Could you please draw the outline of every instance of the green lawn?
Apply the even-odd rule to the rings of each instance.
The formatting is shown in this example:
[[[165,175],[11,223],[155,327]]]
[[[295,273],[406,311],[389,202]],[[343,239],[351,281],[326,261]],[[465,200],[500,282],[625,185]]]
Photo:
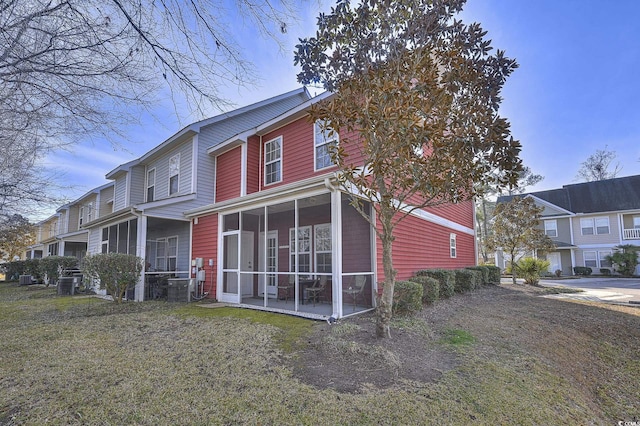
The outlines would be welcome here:
[[[394,328],[423,340],[422,347],[435,346],[458,361],[435,382],[399,380],[390,386],[363,385],[358,392],[342,393],[330,388],[319,389],[304,382],[294,370],[315,342],[320,324],[288,316],[230,308],[206,309],[192,305],[157,302],[116,304],[96,298],[56,297],[54,289],[35,286],[19,287],[14,283],[0,283],[0,424],[136,424],[159,425],[194,424],[470,424],[606,424],[640,415],[640,385],[640,369],[637,340],[634,352],[613,342],[596,343],[598,336],[579,335],[580,339],[588,339],[604,362],[611,367],[612,381],[600,384],[595,392],[587,392],[577,376],[591,370],[580,368],[581,359],[575,358],[576,377],[560,372],[552,351],[545,354],[524,350],[514,352],[507,324],[513,324],[506,315],[503,323],[497,323],[501,313],[494,311],[495,333],[488,335],[486,312],[473,306],[479,294],[425,309],[422,319],[397,321]],[[360,328],[344,321],[326,332],[328,337],[352,343],[334,347],[368,349],[349,340]],[[602,315],[624,315],[640,326],[640,317],[598,308]],[[445,312],[430,324],[428,317],[439,310]],[[447,304],[462,314],[453,316]],[[524,300],[544,300],[527,295]],[[523,327],[519,338],[530,331]],[[478,311],[474,318],[468,309]]]

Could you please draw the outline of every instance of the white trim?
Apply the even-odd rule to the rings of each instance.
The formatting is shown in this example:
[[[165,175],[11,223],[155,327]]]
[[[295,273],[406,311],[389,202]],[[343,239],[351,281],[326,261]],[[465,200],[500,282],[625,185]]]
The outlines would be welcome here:
[[[181,156],[179,152],[169,157],[168,172],[168,197],[171,197],[180,194],[180,182],[181,160]],[[177,175],[177,183],[176,192],[172,194],[171,191],[171,178]],[[171,172],[171,164],[172,160],[176,158],[177,156],[177,173],[172,175]]]
[[[447,228],[468,234],[473,236],[475,232],[473,229],[457,223],[421,209],[416,209],[410,214],[424,220]]]
[[[532,198],[536,200],[541,204],[547,207],[564,212],[571,215],[575,214],[575,213],[558,206],[550,202],[531,194],[527,194],[524,198]]]
[[[148,203],[140,204],[133,206],[135,208],[139,208],[143,210],[146,210],[165,206],[170,205],[181,202],[188,201],[196,199],[196,194],[187,194],[183,195],[173,195],[173,196]]]
[[[217,162],[218,156],[214,156],[214,170],[213,195],[213,204],[217,203],[216,202],[217,189],[218,173],[218,167]]]
[[[555,219],[544,219],[543,222],[544,229],[545,235],[546,235],[551,238],[557,238],[558,236],[558,227],[557,220]],[[550,235],[549,236],[548,231],[554,231],[556,235]],[[553,228],[547,228],[547,224],[550,224],[553,223]]]
[[[587,249],[588,250],[592,249],[605,248],[613,248],[619,245],[619,243],[610,243],[606,244],[590,244],[580,245],[574,248],[583,250]]]
[[[146,173],[145,178],[145,195],[144,197],[145,203],[151,203],[155,201],[159,201],[156,198],[156,193],[155,188],[156,190],[157,172],[156,167],[152,167],[151,169],[148,169],[148,165],[145,169]],[[154,178],[153,189],[153,200],[149,201],[148,198],[148,194],[150,186],[149,183],[149,175],[152,171],[153,173]]]
[[[325,120],[317,120],[313,123],[312,127],[313,149],[313,156],[314,172],[315,172],[337,166],[333,162],[329,165],[319,168],[317,166],[317,149],[324,146],[328,146],[333,143],[337,146],[339,143],[339,133],[335,130],[331,129],[334,133],[334,137],[330,139],[326,139],[320,144],[318,144],[316,138],[317,134],[316,131],[316,127],[320,121],[327,121]],[[324,130],[322,134],[324,135]]]
[[[192,139],[192,165],[191,188],[191,193],[197,193],[197,177],[199,158],[198,159],[199,151],[199,144],[198,140],[199,138],[199,134],[196,134]]]
[[[240,180],[240,196],[246,196],[247,192],[247,164],[248,148],[246,142],[241,145],[241,160],[240,175],[241,173]]]
[[[124,205],[123,208],[127,208],[131,205],[130,194],[130,187],[131,181],[130,183],[131,175],[130,170],[126,172],[125,183],[124,201]],[[114,190],[114,199],[115,197],[115,188]]]
[[[264,145],[265,145],[263,157],[263,163],[264,185],[265,187],[270,186],[274,184],[279,183],[283,181],[283,136],[281,135],[267,141]],[[267,144],[278,141],[279,139],[279,156],[277,160],[272,160],[268,162],[266,158],[268,152],[266,148]],[[279,173],[279,179],[271,182],[267,183],[267,165],[276,164],[274,163],[280,162]]]

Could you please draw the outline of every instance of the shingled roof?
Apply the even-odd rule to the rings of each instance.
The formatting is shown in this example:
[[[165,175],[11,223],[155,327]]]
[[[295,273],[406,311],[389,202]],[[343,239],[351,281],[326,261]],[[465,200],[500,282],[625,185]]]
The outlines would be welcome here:
[[[630,176],[605,180],[566,185],[559,189],[527,193],[518,196],[522,197],[532,195],[571,212],[576,213],[592,213],[640,209],[640,175]],[[498,198],[498,203],[510,201],[514,196],[503,196]]]

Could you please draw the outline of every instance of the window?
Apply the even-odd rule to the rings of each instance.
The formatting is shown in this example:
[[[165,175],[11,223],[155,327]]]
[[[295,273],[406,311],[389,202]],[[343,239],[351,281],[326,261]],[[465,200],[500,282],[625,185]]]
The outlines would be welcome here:
[[[597,263],[598,265],[597,258],[597,253],[594,251],[585,251],[583,255],[584,255],[584,265],[585,267],[598,268]]]
[[[298,238],[296,244],[295,233],[295,229],[290,227],[290,272],[295,272],[295,255],[297,249],[298,255],[298,272],[311,272],[311,226],[298,227]]]
[[[331,255],[332,244],[331,237],[331,224],[322,224],[314,226],[314,237],[315,239],[314,243],[316,264],[316,272],[327,273],[332,272]]]
[[[170,158],[169,163],[169,195],[177,194],[179,190],[179,180],[180,158],[180,154],[176,154]]]
[[[558,236],[557,231],[557,221],[555,220],[545,220],[544,222],[545,234],[549,237],[556,237]]]
[[[315,122],[314,129],[315,162],[315,169],[318,170],[328,167],[333,166],[334,164],[331,158],[330,149],[332,146],[336,146],[338,142],[338,132],[328,127],[326,121],[320,120]]]
[[[450,234],[450,256],[451,258],[455,258],[457,257],[456,242],[456,234],[452,234],[454,233]]]
[[[265,145],[265,186],[282,180],[281,173],[282,175],[281,164],[281,156],[282,136],[269,141]]]
[[[177,271],[177,253],[178,239],[177,235],[172,237],[160,238],[156,240],[156,248],[155,255],[156,253],[155,269],[158,271]]]
[[[611,261],[607,259],[607,256],[609,256],[613,253],[610,251],[599,251],[598,254],[599,259],[600,263],[600,268],[608,268],[612,267],[612,265]]]
[[[640,229],[640,216],[634,216],[633,219],[633,228],[636,229]]]
[[[92,218],[93,206],[93,202],[91,202],[87,204],[87,222],[91,222]]]
[[[146,202],[150,202],[154,201],[155,197],[155,175],[156,169],[152,169],[147,172],[147,185],[146,198]]]
[[[609,218],[607,217],[601,217],[599,218],[595,218],[595,220],[596,234],[601,235],[610,233],[609,226]]]
[[[583,218],[580,220],[582,235],[595,235],[593,234],[601,235],[610,233],[609,224],[609,217],[598,217],[596,218]]]
[[[113,253],[136,254],[137,246],[137,219],[132,219],[132,220],[102,228],[101,253]]]
[[[80,227],[83,223],[84,219],[84,206],[81,206],[79,210],[79,225]]]

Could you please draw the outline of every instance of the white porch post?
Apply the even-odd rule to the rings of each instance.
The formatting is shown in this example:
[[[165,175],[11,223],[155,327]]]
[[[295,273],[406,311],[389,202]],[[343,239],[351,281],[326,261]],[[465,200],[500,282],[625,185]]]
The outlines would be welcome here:
[[[135,301],[141,302],[144,301],[145,274],[146,264],[146,250],[147,228],[147,217],[141,214],[138,218],[137,234],[136,255],[144,260],[143,269],[135,289]]]
[[[65,248],[65,242],[62,238],[59,242],[58,252],[57,255],[62,256],[64,256]]]
[[[342,212],[341,191],[331,191],[331,207],[332,241],[332,292],[333,296],[332,301],[332,313],[339,318],[343,316],[342,307],[342,219]]]

